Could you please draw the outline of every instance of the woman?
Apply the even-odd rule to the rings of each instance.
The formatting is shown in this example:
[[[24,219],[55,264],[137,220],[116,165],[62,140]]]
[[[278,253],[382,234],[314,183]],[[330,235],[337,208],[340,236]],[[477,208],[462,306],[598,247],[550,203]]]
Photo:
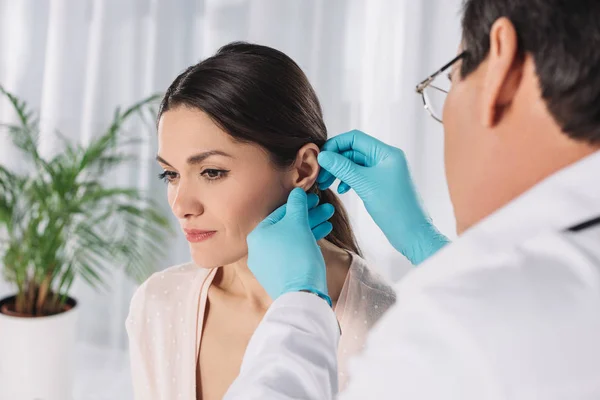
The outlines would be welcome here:
[[[327,266],[328,289],[342,330],[339,350],[340,384],[346,383],[346,359],[361,349],[366,332],[395,300],[394,292],[380,277],[369,269],[362,258],[346,214],[337,196],[329,191],[319,192],[314,185],[319,171],[317,155],[327,136],[319,102],[305,75],[289,57],[272,48],[244,43],[232,43],[220,49],[216,55],[187,69],[169,87],[160,107],[158,129],[159,147],[157,159],[164,171],[160,177],[167,182],[169,203],[189,241],[193,263],[173,267],[153,275],[135,292],[127,324],[136,399],[220,399],[238,374],[247,343],[272,301],[248,270],[246,237],[259,222],[286,201],[289,192],[296,187],[319,194],[322,203],[332,203],[337,211],[330,221],[333,226],[332,233],[319,243]]]

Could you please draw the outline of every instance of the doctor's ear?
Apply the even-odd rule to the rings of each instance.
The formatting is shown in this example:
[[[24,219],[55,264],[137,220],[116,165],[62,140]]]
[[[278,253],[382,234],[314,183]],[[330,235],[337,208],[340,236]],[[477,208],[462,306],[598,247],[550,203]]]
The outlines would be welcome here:
[[[301,148],[298,152],[295,160],[292,166],[292,178],[293,180],[292,185],[295,187],[299,187],[307,191],[313,187],[319,174],[320,168],[317,159],[319,153],[319,149],[317,145],[313,143],[308,143]]]

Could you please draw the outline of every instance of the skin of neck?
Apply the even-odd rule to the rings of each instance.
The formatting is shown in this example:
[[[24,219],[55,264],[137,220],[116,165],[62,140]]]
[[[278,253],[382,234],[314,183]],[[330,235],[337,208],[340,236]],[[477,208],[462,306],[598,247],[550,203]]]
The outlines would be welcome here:
[[[249,269],[247,256],[237,261],[221,267],[217,273],[213,282],[213,286],[221,291],[229,297],[243,302],[250,305],[253,309],[264,311],[273,303],[271,298]],[[335,303],[339,297],[348,271],[348,267],[350,263],[350,255],[345,250],[341,249],[325,240],[318,241],[318,243],[322,251],[327,269],[327,274],[329,294]]]

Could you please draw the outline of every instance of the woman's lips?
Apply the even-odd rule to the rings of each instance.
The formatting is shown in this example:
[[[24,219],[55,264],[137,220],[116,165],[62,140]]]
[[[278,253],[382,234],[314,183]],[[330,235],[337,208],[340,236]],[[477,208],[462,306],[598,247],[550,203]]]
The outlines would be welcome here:
[[[215,235],[216,231],[210,231],[190,229],[184,229],[185,235],[186,235],[186,239],[191,243],[196,243],[204,241],[209,239]]]

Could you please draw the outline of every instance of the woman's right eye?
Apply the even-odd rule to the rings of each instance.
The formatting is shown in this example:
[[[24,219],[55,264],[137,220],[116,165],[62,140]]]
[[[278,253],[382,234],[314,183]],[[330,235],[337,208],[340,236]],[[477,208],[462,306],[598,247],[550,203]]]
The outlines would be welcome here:
[[[175,181],[178,177],[178,173],[177,173],[173,171],[168,171],[166,170],[159,174],[158,178],[162,180],[166,183],[171,183]]]

